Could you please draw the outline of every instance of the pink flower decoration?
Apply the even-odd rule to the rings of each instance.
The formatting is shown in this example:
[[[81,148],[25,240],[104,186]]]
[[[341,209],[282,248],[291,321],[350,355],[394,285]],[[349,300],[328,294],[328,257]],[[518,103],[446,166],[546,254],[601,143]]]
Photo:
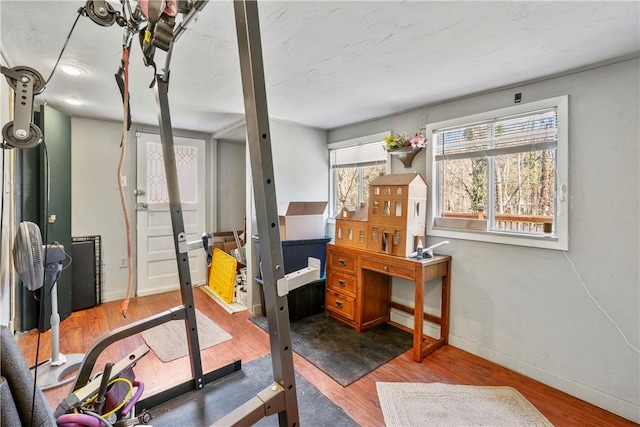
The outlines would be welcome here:
[[[421,132],[418,132],[411,138],[410,143],[413,148],[425,148],[426,146],[426,140],[424,136]]]

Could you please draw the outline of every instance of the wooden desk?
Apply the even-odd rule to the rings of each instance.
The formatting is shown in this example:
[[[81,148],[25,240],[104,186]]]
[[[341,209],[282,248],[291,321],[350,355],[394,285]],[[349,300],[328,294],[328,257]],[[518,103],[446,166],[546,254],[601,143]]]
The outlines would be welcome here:
[[[390,308],[394,308],[414,315],[414,334],[413,359],[419,363],[427,355],[447,344],[449,328],[449,310],[450,288],[451,256],[438,256],[420,261],[412,259],[399,257],[327,243],[327,276],[325,300],[325,314],[345,323],[360,332],[390,320]],[[399,304],[391,302],[391,277],[397,277],[415,282],[415,309]],[[423,283],[440,277],[442,281],[441,310],[441,317],[423,313],[424,298]],[[440,338],[428,343],[423,337],[423,319],[440,324]]]

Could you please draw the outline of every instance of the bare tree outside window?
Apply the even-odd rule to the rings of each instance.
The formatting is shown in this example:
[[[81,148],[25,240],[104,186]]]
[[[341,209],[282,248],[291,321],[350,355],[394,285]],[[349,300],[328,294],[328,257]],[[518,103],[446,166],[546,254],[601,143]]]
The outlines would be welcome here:
[[[353,142],[349,141],[337,142],[337,147],[330,148],[331,186],[332,215],[337,215],[344,206],[353,206],[357,207],[368,201],[370,182],[378,176],[386,172],[387,153],[383,148],[383,140],[387,133],[383,133],[357,138]],[[362,142],[363,138],[370,142]]]
[[[337,210],[339,210],[346,206],[354,205],[358,205],[358,192],[359,172],[358,168],[341,168],[337,170]]]
[[[345,206],[358,206],[362,203],[367,203],[369,194],[369,185],[372,180],[386,171],[386,166],[381,165],[371,166],[347,168],[342,168],[336,169],[336,213]]]
[[[557,122],[554,109],[527,115],[498,119],[465,127],[459,127],[434,133],[434,140],[439,142],[437,155],[439,186],[439,215],[443,217],[486,221],[485,230],[543,233],[546,224],[553,224],[555,216],[555,154]],[[461,222],[462,229],[471,226],[475,230],[481,230],[482,223]]]

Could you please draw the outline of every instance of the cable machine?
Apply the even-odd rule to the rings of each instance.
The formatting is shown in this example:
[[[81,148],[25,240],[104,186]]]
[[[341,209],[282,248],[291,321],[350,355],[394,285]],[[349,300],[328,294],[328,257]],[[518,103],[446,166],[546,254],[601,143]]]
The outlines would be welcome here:
[[[260,236],[259,241],[263,270],[265,304],[268,323],[274,382],[247,402],[215,423],[220,426],[237,426],[252,425],[264,417],[277,413],[280,426],[299,426],[299,419],[287,299],[288,290],[301,285],[319,273],[317,268],[309,268],[298,276],[284,275],[272,158],[271,143],[265,85],[257,0],[235,0],[234,5],[248,138],[257,220]],[[98,381],[89,382],[89,376],[99,356],[106,347],[120,340],[169,321],[180,319],[185,321],[191,367],[192,379],[137,403],[136,409],[148,409],[187,392],[200,390],[209,382],[241,369],[241,363],[237,361],[210,373],[203,374],[188,257],[189,243],[186,238],[177,175],[172,128],[168,101],[170,60],[174,43],[186,29],[187,24],[206,6],[207,1],[179,2],[185,13],[184,19],[173,31],[166,29],[174,24],[162,18],[165,1],[148,0],[149,23],[142,44],[146,65],[153,65],[153,52],[156,46],[167,51],[166,64],[163,73],[156,73],[154,80],[160,132],[170,205],[170,211],[182,301],[182,305],[115,330],[102,337],[86,354],[73,386],[74,392],[62,401],[55,413],[56,417],[70,411],[98,390]],[[115,22],[126,28],[125,39],[130,41],[142,19],[138,10],[132,12],[127,0],[121,0],[129,9],[129,17],[124,17],[103,1],[87,1],[86,14],[95,22],[105,26]],[[143,345],[112,367],[110,376],[114,377],[137,362],[150,349]]]

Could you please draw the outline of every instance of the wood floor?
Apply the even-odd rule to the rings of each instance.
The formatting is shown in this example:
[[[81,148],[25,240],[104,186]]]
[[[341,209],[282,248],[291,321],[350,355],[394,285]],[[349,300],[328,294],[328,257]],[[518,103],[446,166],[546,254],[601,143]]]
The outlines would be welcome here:
[[[346,387],[341,386],[303,358],[295,355],[294,360],[296,370],[345,411],[361,426],[383,426],[384,422],[375,387],[375,382],[442,382],[454,384],[502,386],[513,386],[556,426],[632,426],[636,424],[514,372],[450,346],[446,346],[418,363],[412,360],[410,350],[388,363]],[[120,315],[120,302],[109,302],[95,308],[74,313],[60,324],[60,350],[63,354],[85,353],[103,333],[181,304],[180,293],[176,292],[131,299],[126,319]],[[208,372],[238,359],[245,363],[269,353],[268,335],[248,320],[251,315],[247,312],[229,314],[200,289],[194,289],[196,307],[233,336],[231,340],[202,351],[203,371]],[[167,363],[161,362],[152,351],[136,365],[135,375],[145,383],[145,397],[192,378],[187,357]],[[118,361],[129,352],[145,342],[137,335],[121,341],[107,348],[98,360],[96,370],[101,371],[105,363]],[[34,330],[17,336],[18,343],[29,365],[34,365],[38,331]],[[70,384],[44,392],[53,410],[70,391]],[[40,355],[39,360],[44,361],[50,358],[50,337],[49,332],[41,334]]]

